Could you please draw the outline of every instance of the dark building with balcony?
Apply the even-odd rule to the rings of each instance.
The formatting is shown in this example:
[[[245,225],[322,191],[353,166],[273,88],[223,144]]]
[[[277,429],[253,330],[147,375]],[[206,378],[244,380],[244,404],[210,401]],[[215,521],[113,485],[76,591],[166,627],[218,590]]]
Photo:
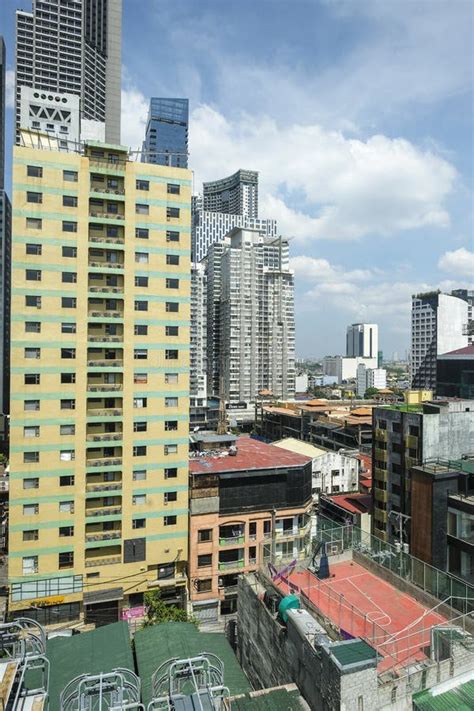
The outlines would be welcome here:
[[[437,361],[436,395],[440,397],[454,397],[470,399],[474,399],[474,344],[469,346],[446,353],[438,356]]]

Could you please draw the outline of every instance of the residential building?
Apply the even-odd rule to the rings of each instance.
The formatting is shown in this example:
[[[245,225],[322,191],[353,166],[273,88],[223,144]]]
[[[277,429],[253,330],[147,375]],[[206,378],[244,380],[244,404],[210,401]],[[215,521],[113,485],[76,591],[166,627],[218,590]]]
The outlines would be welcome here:
[[[387,384],[387,373],[385,369],[381,368],[367,368],[365,364],[360,363],[357,368],[357,397],[364,397],[365,393],[369,388],[385,389]]]
[[[10,306],[11,264],[10,256],[11,250],[11,208],[10,201],[4,187],[5,122],[6,61],[5,43],[0,35],[0,435],[4,434],[6,427],[5,417],[9,411],[9,376]]]
[[[190,171],[129,161],[126,147],[86,142],[81,151],[61,152],[16,146],[13,159],[12,312],[11,371],[9,573],[11,612],[32,616],[40,605],[49,605],[51,619],[71,620],[83,615],[88,622],[116,619],[121,605],[138,601],[148,589],[161,588],[164,598],[184,599],[187,555],[190,271],[189,253],[191,178]]]
[[[208,386],[211,395],[222,394],[229,403],[254,402],[261,391],[268,391],[278,398],[289,399],[294,397],[295,378],[294,309],[294,274],[289,267],[288,242],[280,239],[278,243],[263,236],[258,231],[235,228],[225,241],[211,246],[208,262]]]
[[[457,290],[452,290],[451,295],[464,300],[468,306],[468,315],[467,322],[463,329],[463,334],[467,336],[470,345],[474,344],[474,290],[462,289],[455,289]]]
[[[433,461],[411,468],[411,499],[412,509],[417,512],[417,516],[411,519],[411,533],[410,538],[412,555],[435,567],[453,574],[474,585],[474,456],[456,461]]]
[[[237,606],[237,581],[239,574],[258,569],[262,562],[261,542],[270,541],[276,558],[287,557],[304,558],[309,552],[311,522],[310,513],[312,505],[311,486],[311,459],[246,437],[240,437],[233,448],[220,457],[209,454],[190,460],[190,519],[189,530],[192,552],[189,563],[190,591],[193,613],[198,619],[217,620],[220,615],[235,614]]]
[[[258,218],[258,172],[240,169],[228,177],[203,184],[202,206],[204,211],[240,215],[254,219]]]
[[[375,324],[355,323],[347,327],[346,342],[346,357],[378,358],[378,326]]]
[[[81,112],[81,133],[83,138],[99,138],[113,144],[120,143],[121,71],[121,24],[122,0],[70,0],[72,2],[32,0],[32,11],[18,10],[16,14],[16,120],[17,142],[20,138],[21,116],[21,89],[24,85],[40,92],[39,100],[52,102],[57,94],[74,94],[80,96]]]
[[[462,298],[438,292],[429,292],[412,296],[411,353],[411,387],[415,389],[435,389],[436,381],[437,355],[468,346],[467,326],[468,320],[468,302]]]
[[[436,396],[440,397],[456,397],[466,399],[474,399],[474,344],[444,354],[438,355],[437,364]]]
[[[190,397],[204,399],[207,394],[207,278],[205,264],[191,263],[191,306],[190,339],[191,348],[190,353]]]
[[[20,128],[40,132],[39,141],[50,143],[56,140],[58,149],[64,149],[75,148],[69,143],[78,144],[81,138],[80,98],[77,94],[55,92],[54,94],[23,85],[20,89]],[[97,140],[102,139],[101,132],[102,123],[98,122]]]
[[[384,541],[404,543],[410,543],[410,520],[418,521],[419,511],[412,506],[411,487],[411,470],[425,461],[438,458],[446,460],[459,459],[464,455],[472,452],[474,437],[474,409],[470,400],[449,400],[443,401],[424,402],[419,405],[404,405],[373,408],[373,496],[374,500],[373,523],[373,533]]]
[[[4,190],[4,178],[5,156],[5,117],[6,95],[6,50],[3,36],[0,35],[0,190]]]
[[[357,378],[357,370],[359,365],[363,365],[368,369],[377,369],[377,357],[366,358],[361,356],[352,357],[336,356],[326,356],[323,360],[323,374],[329,376],[336,376],[338,385]]]
[[[188,137],[189,115],[189,99],[175,98],[163,98],[153,97],[150,101],[150,105],[142,154],[142,161],[161,165],[184,168],[188,168]]]
[[[308,390],[309,382],[309,378],[307,373],[299,373],[295,379],[295,392],[300,393],[306,393]]]

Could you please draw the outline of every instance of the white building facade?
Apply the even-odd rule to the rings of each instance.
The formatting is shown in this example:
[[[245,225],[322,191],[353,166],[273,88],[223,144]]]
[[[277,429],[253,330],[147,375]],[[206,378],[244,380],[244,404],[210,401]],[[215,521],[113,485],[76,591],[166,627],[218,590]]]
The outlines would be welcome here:
[[[378,324],[357,323],[347,326],[346,343],[346,357],[377,358],[378,348]]]
[[[190,396],[194,398],[205,398],[207,393],[207,278],[205,265],[193,263],[191,267],[191,303],[190,316],[191,320],[190,331]]]
[[[365,364],[360,363],[357,368],[357,397],[363,397],[368,388],[382,389],[387,387],[387,373],[385,369],[379,368],[367,368]]]

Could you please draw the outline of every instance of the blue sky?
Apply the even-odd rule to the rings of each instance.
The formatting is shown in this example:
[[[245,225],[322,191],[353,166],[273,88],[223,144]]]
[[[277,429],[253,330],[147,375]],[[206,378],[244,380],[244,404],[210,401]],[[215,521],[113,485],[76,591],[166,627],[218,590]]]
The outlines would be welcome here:
[[[386,354],[403,353],[409,347],[410,294],[433,287],[448,289],[472,284],[474,271],[473,216],[473,3],[469,0],[292,0],[124,0],[123,46],[123,142],[136,149],[141,143],[149,96],[188,96],[191,103],[190,166],[194,171],[196,192],[203,180],[219,178],[241,167],[260,170],[261,217],[277,217],[281,232],[291,237],[292,264],[296,275],[297,348],[299,356],[343,352],[346,324],[363,319],[379,323],[381,346]],[[16,0],[1,0],[0,30],[6,35],[9,65],[12,69]]]

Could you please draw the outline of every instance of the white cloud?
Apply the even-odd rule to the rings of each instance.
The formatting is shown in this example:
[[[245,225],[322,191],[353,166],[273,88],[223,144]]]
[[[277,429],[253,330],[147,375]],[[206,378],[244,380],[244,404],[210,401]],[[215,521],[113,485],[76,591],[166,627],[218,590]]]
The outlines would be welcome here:
[[[5,74],[5,99],[6,107],[13,108],[15,104],[15,74],[14,70],[8,69]]]
[[[353,281],[357,282],[372,279],[374,275],[370,270],[361,269],[347,270],[339,266],[332,265],[327,259],[310,257],[311,256],[300,255],[290,259],[290,266],[295,272],[296,277],[302,280],[309,281],[316,281],[319,285],[334,286]]]
[[[124,145],[129,146],[134,150],[141,149],[142,143],[145,136],[145,130],[149,106],[149,102],[141,92],[126,82],[121,94],[121,134],[122,132],[121,140]]]
[[[464,248],[460,248],[453,251],[449,251],[442,255],[438,263],[438,267],[442,270],[458,277],[462,277],[464,276],[474,280],[474,252]]]

